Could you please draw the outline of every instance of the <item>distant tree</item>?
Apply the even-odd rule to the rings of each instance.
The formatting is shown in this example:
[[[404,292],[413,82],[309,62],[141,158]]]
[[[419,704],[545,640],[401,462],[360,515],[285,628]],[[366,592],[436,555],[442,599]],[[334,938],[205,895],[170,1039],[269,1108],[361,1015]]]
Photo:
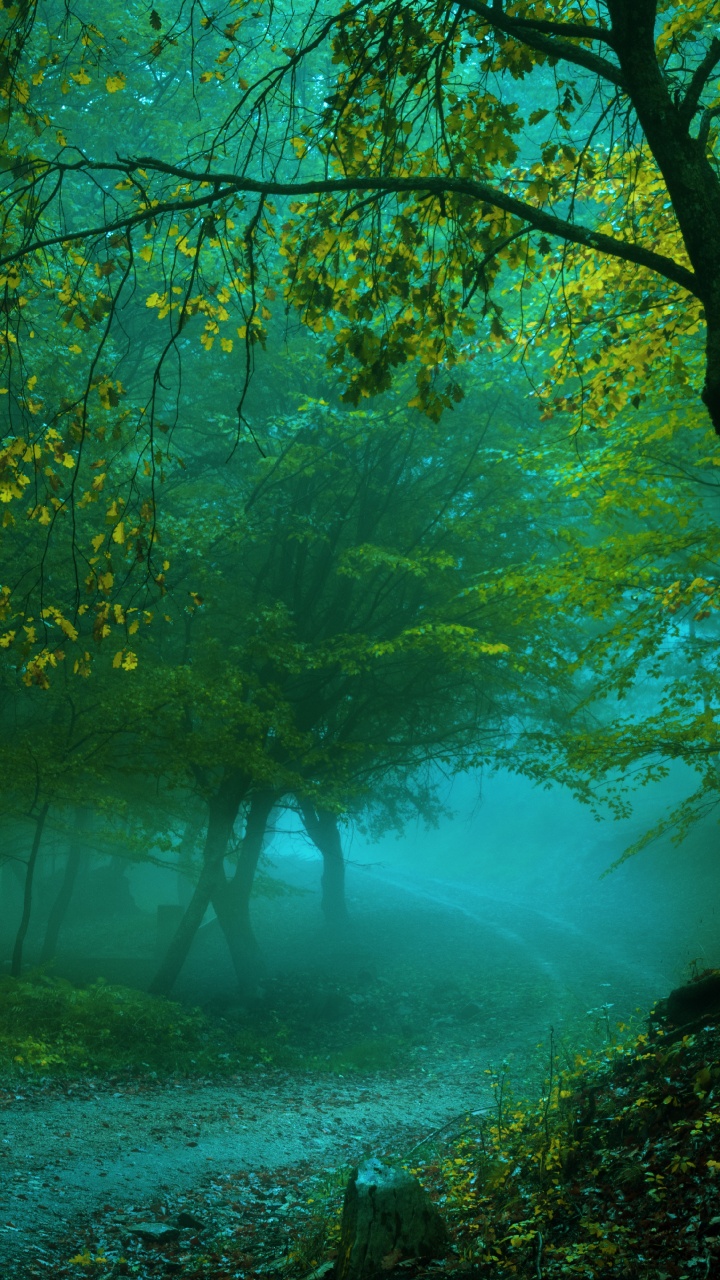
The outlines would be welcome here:
[[[164,638],[152,663],[161,662],[175,691],[167,711],[178,727],[157,718],[150,754],[182,772],[211,807],[202,874],[153,987],[170,990],[210,901],[228,938],[238,974],[257,952],[249,921],[249,899],[264,829],[273,806],[293,796],[325,854],[325,907],[342,912],[342,855],[334,818],[381,802],[386,778],[406,778],[432,760],[458,761],[482,751],[481,737],[502,730],[518,698],[530,695],[530,677],[517,678],[511,646],[523,621],[510,605],[500,614],[477,589],[481,570],[500,572],[522,531],[502,528],[511,511],[503,457],[483,446],[483,434],[469,417],[453,436],[422,420],[416,427],[378,415],[340,413],[310,402],[296,419],[269,424],[261,457],[252,446],[238,451],[232,466],[189,466],[188,481],[170,496],[164,536],[171,556],[174,542],[182,549],[192,585],[182,628]],[[224,863],[235,822],[245,808],[247,816],[237,867],[229,883]]]

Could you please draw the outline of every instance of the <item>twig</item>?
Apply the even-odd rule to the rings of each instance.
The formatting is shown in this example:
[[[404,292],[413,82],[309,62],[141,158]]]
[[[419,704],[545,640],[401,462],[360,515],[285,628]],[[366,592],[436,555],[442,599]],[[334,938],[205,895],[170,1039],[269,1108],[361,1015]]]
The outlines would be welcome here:
[[[426,1142],[438,1136],[454,1125],[470,1116],[477,1116],[486,1113],[490,1108],[482,1108],[471,1112],[465,1111],[438,1128],[425,1135],[408,1150],[404,1153],[403,1158],[406,1158]]]
[[[543,1246],[543,1236],[541,1232],[538,1232],[537,1237],[537,1246],[535,1264],[536,1280],[542,1280],[542,1272],[541,1265]]]

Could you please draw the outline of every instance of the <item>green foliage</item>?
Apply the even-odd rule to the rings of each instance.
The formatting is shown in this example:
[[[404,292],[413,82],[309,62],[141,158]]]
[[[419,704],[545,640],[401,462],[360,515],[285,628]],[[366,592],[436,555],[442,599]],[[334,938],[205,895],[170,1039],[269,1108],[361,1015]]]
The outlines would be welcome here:
[[[80,989],[65,981],[39,974],[23,980],[0,978],[0,1075],[64,1075],[125,1072],[146,1074],[152,1072],[190,1074],[222,1073],[239,1064],[234,1042],[222,1029],[214,1027],[199,1010],[187,1010],[176,1004],[126,987],[111,986],[101,982]]]
[[[598,1052],[579,1053],[560,1066],[555,1051],[541,1095],[531,1100],[514,1099],[504,1080],[495,1080],[496,1106],[482,1123],[471,1122],[448,1154],[437,1163],[413,1169],[435,1189],[456,1227],[457,1246],[466,1262],[492,1268],[494,1274],[510,1276],[540,1271],[549,1280],[562,1277],[627,1276],[635,1279],[680,1275],[693,1266],[711,1268],[719,1241],[703,1237],[716,1210],[717,1188],[720,1063],[716,1027],[708,1026],[680,1038],[639,1034],[625,1043],[610,1044]]]

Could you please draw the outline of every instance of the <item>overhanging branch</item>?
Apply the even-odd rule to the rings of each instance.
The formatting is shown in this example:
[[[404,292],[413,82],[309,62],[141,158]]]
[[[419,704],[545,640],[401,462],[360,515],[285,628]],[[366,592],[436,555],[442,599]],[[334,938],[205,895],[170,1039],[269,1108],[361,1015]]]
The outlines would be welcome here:
[[[141,157],[136,159],[120,159],[114,164],[79,162],[70,168],[87,171],[130,174],[139,169],[175,177],[194,184],[212,184],[212,191],[195,199],[162,201],[155,206],[114,220],[109,224],[68,231],[41,240],[29,241],[22,247],[0,257],[0,268],[46,248],[124,230],[167,213],[182,212],[220,202],[230,196],[253,193],[263,197],[281,196],[291,198],[352,193],[447,196],[453,193],[502,210],[529,223],[532,228],[553,237],[647,269],[673,282],[699,298],[704,295],[696,274],[673,259],[637,243],[623,240],[560,217],[511,195],[484,181],[451,177],[376,177],[330,178],[296,182],[256,179],[230,173],[197,172],[151,158]]]
[[[603,28],[592,26],[586,28],[579,24],[536,23],[532,20],[519,20],[506,14],[499,6],[485,4],[478,0],[458,0],[458,7],[483,19],[491,27],[548,56],[584,67],[604,79],[624,89],[625,83],[623,75],[619,67],[601,55],[574,43],[568,36],[594,40],[601,39],[612,47],[613,37],[611,32]],[[550,27],[557,31],[565,30],[563,35],[551,33]]]

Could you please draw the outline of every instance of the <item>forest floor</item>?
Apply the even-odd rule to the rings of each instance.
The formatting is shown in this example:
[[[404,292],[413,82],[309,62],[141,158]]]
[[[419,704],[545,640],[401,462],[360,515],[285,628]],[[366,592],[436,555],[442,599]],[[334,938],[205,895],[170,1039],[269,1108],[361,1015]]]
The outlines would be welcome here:
[[[492,1105],[491,1074],[508,1064],[523,1083],[542,1079],[548,1030],[574,1044],[603,1035],[613,1023],[649,1006],[678,977],[620,955],[606,929],[590,933],[527,904],[491,899],[467,888],[395,877],[356,879],[351,899],[355,924],[334,941],[319,930],[302,895],[261,907],[261,933],[273,939],[274,970],[252,1030],[260,1050],[226,1078],[153,1079],[151,1073],[56,1078],[18,1075],[0,1095],[0,1274],[6,1280],[82,1275],[262,1276],[293,1257],[296,1275],[308,1273],[322,1260],[325,1202],[340,1189],[349,1168],[370,1153],[397,1160],[440,1128],[449,1138],[467,1116]],[[187,1000],[214,998],[224,1019],[242,1018],[222,996],[224,965],[213,930],[206,930],[181,992]]]

